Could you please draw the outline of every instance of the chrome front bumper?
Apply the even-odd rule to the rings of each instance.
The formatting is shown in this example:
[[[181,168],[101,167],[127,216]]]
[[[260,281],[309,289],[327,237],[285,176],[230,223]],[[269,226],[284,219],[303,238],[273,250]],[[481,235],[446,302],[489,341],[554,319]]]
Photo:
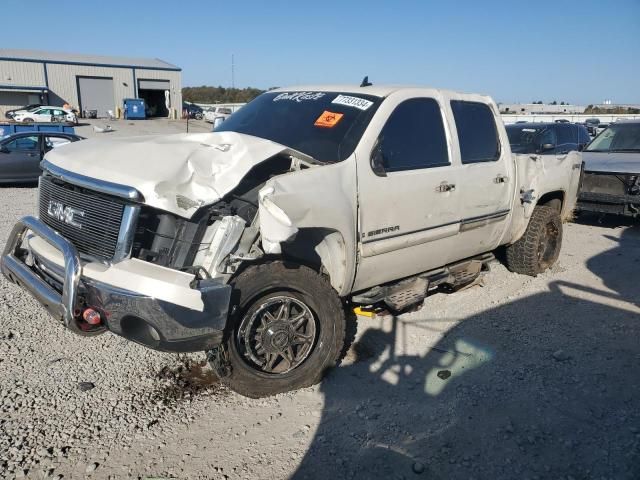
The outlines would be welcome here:
[[[30,215],[19,220],[13,229],[8,239],[2,256],[0,260],[0,268],[6,278],[29,291],[47,310],[53,317],[62,322],[66,327],[79,334],[85,334],[76,320],[76,302],[81,272],[81,265],[79,256],[74,246],[68,241],[48,226]],[[23,241],[27,231],[31,231],[43,239],[62,253],[64,258],[64,280],[61,294],[33,271],[20,257],[19,248]]]
[[[102,283],[82,276],[82,265],[76,248],[67,240],[48,226],[33,217],[25,217],[18,222],[11,233],[0,261],[0,268],[6,278],[30,292],[46,309],[51,315],[75,333],[85,336],[99,334],[107,330],[153,349],[178,352],[201,351],[211,349],[221,343],[227,320],[232,287],[214,279],[200,281],[196,289],[200,293],[204,306],[201,312],[155,298]],[[46,264],[33,253],[21,247],[29,230],[63,254],[64,268],[51,264]],[[89,306],[101,312],[104,323],[100,328],[90,328],[82,319],[81,310]]]

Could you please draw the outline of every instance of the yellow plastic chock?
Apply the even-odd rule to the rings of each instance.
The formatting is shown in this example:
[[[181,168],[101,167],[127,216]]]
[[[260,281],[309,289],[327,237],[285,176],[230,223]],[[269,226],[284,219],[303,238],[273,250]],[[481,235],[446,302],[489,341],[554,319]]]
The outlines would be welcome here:
[[[366,310],[361,307],[355,307],[353,310],[356,315],[361,316],[367,317],[371,318],[375,316],[375,312],[370,310]]]

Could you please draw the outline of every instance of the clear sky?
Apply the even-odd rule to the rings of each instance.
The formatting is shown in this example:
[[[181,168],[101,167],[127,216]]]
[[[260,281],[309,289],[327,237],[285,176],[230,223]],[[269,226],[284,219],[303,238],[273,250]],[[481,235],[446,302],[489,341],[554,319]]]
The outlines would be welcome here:
[[[485,0],[387,1],[333,0],[299,1],[79,0],[2,0],[2,47],[161,58],[183,68],[183,86],[231,85],[231,55],[235,57],[235,86],[264,88],[309,83],[359,83],[365,74],[373,83],[417,84],[490,94],[501,102],[562,101],[585,104],[611,99],[614,103],[640,103],[640,0],[563,0],[509,1]]]

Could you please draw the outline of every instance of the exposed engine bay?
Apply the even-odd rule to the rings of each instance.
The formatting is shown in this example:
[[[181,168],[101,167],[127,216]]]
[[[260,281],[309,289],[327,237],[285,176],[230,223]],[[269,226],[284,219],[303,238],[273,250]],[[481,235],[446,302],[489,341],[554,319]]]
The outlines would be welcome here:
[[[142,207],[138,219],[132,250],[132,257],[162,266],[194,274],[197,279],[224,277],[233,274],[240,262],[254,260],[264,255],[260,240],[259,209],[259,192],[268,179],[289,172],[309,168],[310,164],[291,155],[278,155],[256,166],[246,175],[235,189],[221,200],[212,205],[200,208],[189,220],[148,206]]]

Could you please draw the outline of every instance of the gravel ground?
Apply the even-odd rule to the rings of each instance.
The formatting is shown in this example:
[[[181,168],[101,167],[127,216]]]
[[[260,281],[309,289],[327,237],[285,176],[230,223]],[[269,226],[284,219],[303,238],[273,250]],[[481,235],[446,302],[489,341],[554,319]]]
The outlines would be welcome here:
[[[341,367],[333,370],[319,386],[262,400],[245,399],[219,385],[200,354],[178,356],[151,351],[110,334],[84,340],[62,329],[22,290],[0,279],[0,478],[193,478],[236,479],[313,478],[402,479],[423,478],[640,479],[640,225],[588,219],[565,227],[564,249],[556,267],[535,279],[512,274],[496,261],[482,285],[452,294],[433,294],[420,310],[397,317],[360,318],[357,338]],[[35,212],[36,190],[26,188],[1,188],[0,236],[3,240],[18,217]],[[132,128],[168,128],[162,121]]]

